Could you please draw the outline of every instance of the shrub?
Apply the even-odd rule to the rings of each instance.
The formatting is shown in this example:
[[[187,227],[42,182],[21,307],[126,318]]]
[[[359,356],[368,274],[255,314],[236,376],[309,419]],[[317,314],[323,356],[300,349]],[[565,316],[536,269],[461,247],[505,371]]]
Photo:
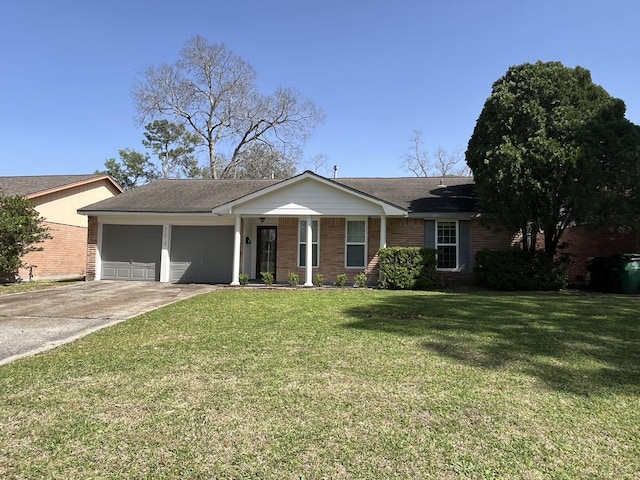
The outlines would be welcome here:
[[[11,283],[19,280],[15,273],[23,264],[21,259],[26,253],[43,249],[36,245],[51,237],[48,228],[42,225],[44,218],[36,211],[32,202],[24,197],[18,195],[14,196],[6,196],[0,191],[0,283]]]
[[[247,274],[240,274],[239,277],[239,282],[241,285],[245,286],[249,283],[248,282],[249,279]]]
[[[346,274],[339,274],[337,277],[335,284],[336,286],[340,287],[344,287],[348,278]]]
[[[481,250],[476,255],[476,271],[480,285],[497,290],[533,290],[556,291],[566,287],[568,283],[568,264],[566,256],[555,259],[549,258],[543,251],[529,252],[518,250],[505,250],[501,251],[487,250]]]
[[[288,277],[288,284],[293,287],[299,285],[299,276],[297,273],[293,272],[289,272]]]
[[[314,278],[314,282],[313,282],[316,287],[319,287],[323,286],[324,282],[324,277],[322,274],[318,273],[319,274],[316,274]]]
[[[366,287],[367,283],[367,276],[365,272],[362,272],[357,274],[354,278],[354,282],[356,287],[361,288]]]
[[[269,286],[273,285],[274,280],[274,276],[273,273],[269,272],[261,272],[261,276],[263,281],[264,281],[265,285]]]
[[[391,289],[415,289],[424,290],[435,287],[439,284],[436,269],[436,250],[417,247],[390,247],[381,249],[379,253],[379,284],[382,288]]]

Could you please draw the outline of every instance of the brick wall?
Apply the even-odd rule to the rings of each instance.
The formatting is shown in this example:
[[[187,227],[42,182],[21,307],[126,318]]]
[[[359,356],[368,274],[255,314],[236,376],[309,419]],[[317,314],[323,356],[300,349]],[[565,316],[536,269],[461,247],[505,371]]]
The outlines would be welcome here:
[[[319,247],[320,268],[313,268],[313,276],[319,273],[324,276],[325,283],[334,283],[339,274],[346,273],[352,282],[354,274],[360,273],[363,269],[346,269],[344,265],[345,261],[345,228],[346,218],[326,218],[322,217],[319,223],[320,232]],[[287,281],[290,271],[298,274],[302,284],[305,278],[305,269],[298,267],[298,232],[299,224],[297,218],[280,218],[278,223],[277,250],[277,263],[276,280],[281,283]]]
[[[592,257],[606,257],[626,253],[636,253],[640,245],[640,232],[630,232],[624,233],[613,230],[604,230],[592,231],[584,227],[574,227],[565,231],[561,239],[561,243],[567,243],[568,247],[560,251],[570,255],[569,273],[569,282],[573,284],[587,284],[588,276],[587,258]],[[544,242],[543,236],[540,241]]]
[[[574,284],[583,284],[587,282],[588,274],[587,259],[596,256],[605,257],[623,253],[633,253],[640,249],[640,232],[630,232],[624,233],[611,230],[604,230],[592,231],[585,227],[574,227],[566,230],[561,240],[561,244],[566,243],[567,247],[560,252],[568,254],[570,259],[569,272],[569,283]],[[505,232],[496,232],[483,226],[480,222],[472,222],[472,258],[475,259],[475,253],[479,250],[487,248],[496,249],[505,249],[511,246],[519,248],[520,244],[516,234],[512,235]],[[544,247],[544,235],[540,234],[537,239],[539,249]]]
[[[88,230],[86,240],[87,245],[86,266],[86,280],[89,281],[95,280],[96,270],[95,264],[98,239],[98,224],[97,217],[93,216],[88,216]]]
[[[34,279],[51,279],[84,276],[86,269],[87,243],[87,228],[50,222],[43,222],[44,226],[48,227],[52,238],[46,240],[40,245],[44,250],[27,253],[22,259],[24,263],[38,266],[34,270]],[[23,268],[19,271],[22,278],[27,279],[29,274],[28,269]]]
[[[454,287],[466,287],[474,285],[476,281],[473,271],[476,253],[480,250],[485,249],[490,249],[503,250],[514,246],[514,234],[506,231],[496,231],[495,229],[486,227],[479,220],[471,220],[470,237],[471,272],[440,272],[440,276],[445,286]]]
[[[476,253],[480,250],[487,249],[503,250],[518,246],[515,233],[502,230],[497,231],[492,227],[487,227],[477,220],[471,221],[471,244],[470,248],[471,252],[472,269],[475,262]]]
[[[345,234],[346,218],[320,218],[320,268],[313,268],[313,277],[318,273],[323,275],[326,283],[334,283],[338,275],[347,274],[349,282],[353,282],[354,276],[364,271],[367,273],[368,283],[377,283],[377,254],[380,244],[380,218],[373,218],[368,220],[368,235],[367,268],[345,268]],[[297,267],[298,253],[298,218],[280,218],[278,225],[278,241],[276,278],[278,282],[287,282],[290,271],[299,274],[301,284],[304,280],[305,269]],[[424,221],[420,219],[387,219],[387,246],[422,246],[424,241]]]
[[[424,219],[396,218],[391,218],[387,220],[387,247],[393,247],[397,246],[404,247],[424,247]]]
[[[304,270],[297,268],[297,251],[298,229],[298,218],[285,218],[281,217],[278,221],[277,240],[276,265],[276,282],[287,282],[289,272],[297,272],[300,276],[302,283],[304,280]],[[261,272],[257,272],[258,277]]]

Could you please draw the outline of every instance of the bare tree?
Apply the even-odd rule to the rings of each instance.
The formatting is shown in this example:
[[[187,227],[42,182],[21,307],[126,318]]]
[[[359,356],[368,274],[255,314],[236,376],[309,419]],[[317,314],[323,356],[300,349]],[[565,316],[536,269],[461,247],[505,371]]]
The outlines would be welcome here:
[[[317,174],[327,177],[332,175],[333,170],[329,164],[329,157],[324,154],[317,154],[305,160],[305,168],[312,171]]]
[[[227,172],[227,177],[238,178],[242,178],[265,179],[269,178],[276,179],[283,179],[288,178],[294,175],[296,171],[296,166],[295,162],[288,158],[282,156],[277,150],[271,149],[266,145],[260,143],[256,143],[245,149],[240,154],[241,158],[234,169]]]
[[[201,143],[208,151],[207,169],[211,178],[221,178],[232,175],[246,156],[241,154],[252,145],[262,144],[288,158],[295,158],[311,130],[324,119],[324,113],[311,101],[289,88],[278,88],[273,95],[262,95],[257,91],[255,70],[251,65],[221,44],[210,44],[200,35],[188,40],[175,63],[149,67],[143,77],[134,86],[133,95],[141,124],[152,118],[167,117],[184,125],[201,139]]]
[[[466,164],[461,150],[457,150],[452,153],[447,152],[444,148],[439,147],[434,154],[430,155],[428,151],[424,150],[423,132],[419,130],[415,130],[409,138],[411,146],[405,154],[403,158],[405,168],[417,177],[438,176],[470,176],[470,171]]]

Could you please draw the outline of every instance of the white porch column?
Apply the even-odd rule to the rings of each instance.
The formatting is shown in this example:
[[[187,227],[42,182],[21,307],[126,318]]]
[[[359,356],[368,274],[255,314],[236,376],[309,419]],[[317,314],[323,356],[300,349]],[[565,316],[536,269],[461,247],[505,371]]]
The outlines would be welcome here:
[[[385,215],[380,216],[380,248],[386,248],[387,244],[386,234],[387,226],[387,220]]]
[[[171,227],[169,224],[163,224],[162,237],[161,263],[160,268],[160,282],[170,282],[170,249]]]
[[[239,281],[240,265],[241,232],[241,215],[236,215],[235,221],[234,244],[233,257],[233,261],[232,280],[231,285],[236,286],[240,285]]]
[[[306,224],[306,236],[305,275],[305,281],[304,286],[313,286],[312,277],[312,271],[313,267],[312,262],[313,261],[312,250],[313,243],[312,238],[312,217],[307,215]]]
[[[94,280],[101,280],[102,272],[102,258],[101,260],[102,251],[103,223],[99,222],[98,225],[97,239],[95,257],[95,271]]]

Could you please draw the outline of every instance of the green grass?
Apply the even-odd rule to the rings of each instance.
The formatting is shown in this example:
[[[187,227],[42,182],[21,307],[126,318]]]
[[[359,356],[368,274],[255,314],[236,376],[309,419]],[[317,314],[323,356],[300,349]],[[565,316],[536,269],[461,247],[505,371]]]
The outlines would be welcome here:
[[[637,478],[640,467],[640,297],[582,294],[409,293],[356,289],[223,289],[138,317],[36,357],[0,367],[0,478],[234,478],[275,479],[366,478],[509,479]]]
[[[54,287],[58,287],[74,283],[79,280],[75,280],[37,281],[6,284],[0,284],[0,296],[10,294],[19,293],[36,290],[40,290]]]

